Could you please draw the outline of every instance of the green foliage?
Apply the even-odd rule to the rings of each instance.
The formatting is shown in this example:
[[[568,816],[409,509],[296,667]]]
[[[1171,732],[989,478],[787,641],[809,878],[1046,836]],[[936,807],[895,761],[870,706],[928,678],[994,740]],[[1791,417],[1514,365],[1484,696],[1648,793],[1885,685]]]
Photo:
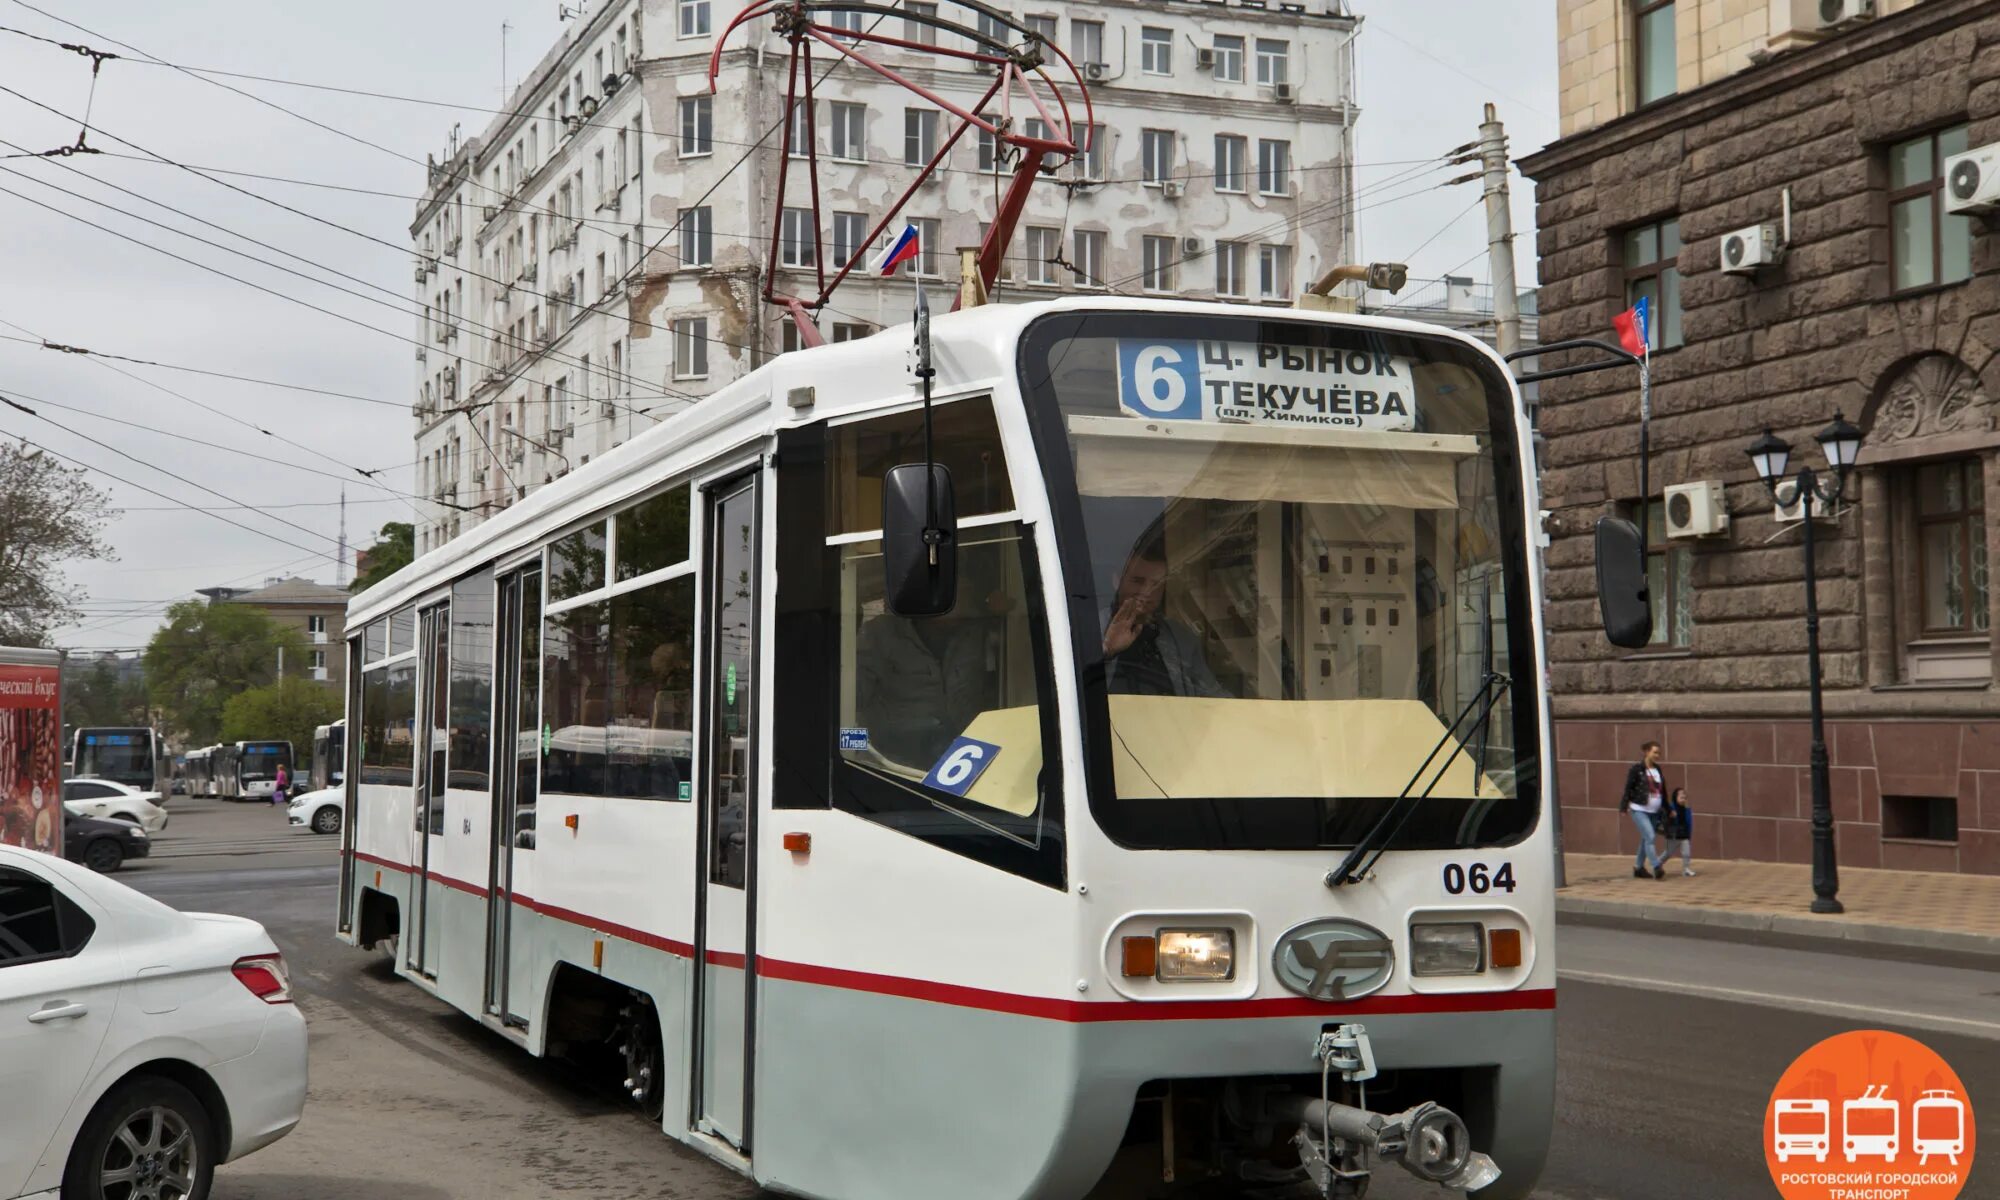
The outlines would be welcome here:
[[[409,564],[414,558],[414,527],[411,523],[389,522],[381,527],[375,543],[362,551],[358,560],[359,569],[355,578],[350,585],[350,591],[358,594]]]
[[[304,672],[309,656],[302,632],[279,624],[262,611],[248,605],[190,600],[177,603],[168,610],[167,623],[155,633],[145,653],[146,682],[154,703],[166,718],[164,724],[181,735],[180,744],[199,747],[221,740],[224,706],[232,697],[277,679],[280,650],[293,671]]]
[[[293,745],[295,763],[293,771],[295,778],[309,767],[315,728],[340,719],[342,708],[340,697],[327,686],[290,674],[282,680],[235,694],[223,705],[220,741],[285,740]]]
[[[63,687],[64,722],[70,725],[136,726],[149,724],[149,698],[142,680],[131,674],[121,679],[119,670],[111,661],[100,658],[89,660],[72,659],[65,665]]]
[[[47,646],[53,629],[76,621],[84,592],[66,581],[57,567],[66,560],[108,558],[112,554],[100,535],[110,516],[110,495],[86,482],[84,470],[69,467],[34,446],[0,442],[0,645]]]

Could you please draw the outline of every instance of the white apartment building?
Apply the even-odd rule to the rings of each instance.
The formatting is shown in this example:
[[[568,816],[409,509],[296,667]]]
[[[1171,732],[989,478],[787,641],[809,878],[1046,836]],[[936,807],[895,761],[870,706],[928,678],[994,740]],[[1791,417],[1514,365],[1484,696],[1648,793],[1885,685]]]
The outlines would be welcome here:
[[[805,163],[794,161],[786,200],[777,195],[789,48],[764,20],[736,31],[725,45],[713,97],[706,76],[716,37],[741,6],[710,0],[597,0],[519,86],[504,116],[435,165],[412,227],[424,324],[415,407],[418,487],[427,500],[419,553],[799,343],[788,317],[761,298],[770,239],[781,240],[778,290],[811,299],[818,286]],[[1360,24],[1337,0],[1301,4],[1271,0],[1010,0],[1011,16],[1066,50],[1088,76],[1096,123],[1088,154],[1039,180],[1007,254],[994,302],[1100,289],[1281,305],[1353,246],[1353,37]],[[815,92],[821,247],[827,269],[880,248],[859,243],[954,127],[955,119],[911,91],[846,62],[833,67]],[[1012,168],[988,136],[969,130],[889,229],[918,224],[934,307],[948,308],[958,283],[958,249],[979,244]],[[828,341],[862,336],[909,319],[914,289],[907,269],[895,280],[850,274],[818,321]],[[911,50],[864,44],[861,52],[968,108],[994,78],[978,65]],[[899,17],[852,13],[845,20],[916,43],[955,36]],[[903,0],[902,7],[976,25],[979,14],[952,4]]]

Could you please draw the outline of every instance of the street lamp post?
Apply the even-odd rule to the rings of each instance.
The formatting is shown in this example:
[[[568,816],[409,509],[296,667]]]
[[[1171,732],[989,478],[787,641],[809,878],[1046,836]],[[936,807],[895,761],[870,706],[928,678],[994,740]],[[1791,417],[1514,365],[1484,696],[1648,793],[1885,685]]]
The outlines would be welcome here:
[[[1840,499],[1859,450],[1863,434],[1837,412],[1833,422],[1815,436],[1833,473],[1830,489],[1810,465],[1802,465],[1789,486],[1789,500],[1784,489],[1790,447],[1767,428],[1746,450],[1778,506],[1801,505],[1805,583],[1811,735],[1810,763],[1812,792],[1812,913],[1838,914],[1845,910],[1837,898],[1838,879],[1827,753],[1824,734],[1815,559],[1814,500],[1829,506]]]

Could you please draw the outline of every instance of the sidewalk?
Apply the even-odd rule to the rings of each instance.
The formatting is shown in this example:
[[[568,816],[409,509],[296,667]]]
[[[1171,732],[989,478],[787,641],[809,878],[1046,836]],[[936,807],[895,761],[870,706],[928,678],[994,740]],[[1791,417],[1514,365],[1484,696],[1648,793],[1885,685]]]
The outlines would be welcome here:
[[[1665,881],[1634,878],[1631,857],[1571,853],[1566,856],[1568,886],[1557,893],[1557,911],[1561,922],[1655,929],[1659,932],[1890,955],[1972,955],[2000,959],[2000,876],[1841,868],[1839,898],[1847,911],[1839,915],[1812,915],[1811,868],[1807,865],[1744,861],[1697,861],[1695,878],[1680,876],[1678,859],[1671,861]]]

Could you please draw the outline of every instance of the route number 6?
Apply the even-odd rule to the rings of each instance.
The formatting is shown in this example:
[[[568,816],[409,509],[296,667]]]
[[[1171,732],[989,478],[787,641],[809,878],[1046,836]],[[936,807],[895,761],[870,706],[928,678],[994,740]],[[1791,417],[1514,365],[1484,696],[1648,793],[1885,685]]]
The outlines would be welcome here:
[[[1138,404],[1154,413],[1164,415],[1175,413],[1185,404],[1187,397],[1187,383],[1184,373],[1178,369],[1183,360],[1181,352],[1172,346],[1155,345],[1139,350],[1134,363],[1134,387]]]
[[[1000,746],[966,737],[958,737],[930,769],[924,780],[926,786],[963,798],[1000,752]]]

